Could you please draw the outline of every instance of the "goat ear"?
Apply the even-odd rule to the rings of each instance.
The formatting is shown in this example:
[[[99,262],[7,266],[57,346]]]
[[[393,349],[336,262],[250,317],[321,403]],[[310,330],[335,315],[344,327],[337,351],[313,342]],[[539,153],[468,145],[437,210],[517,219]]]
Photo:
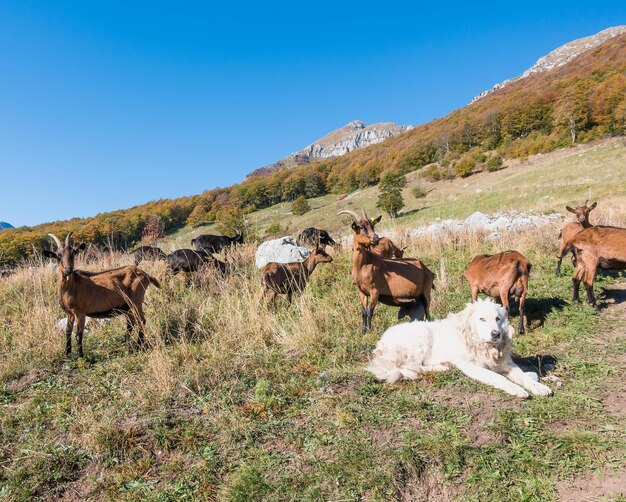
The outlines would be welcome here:
[[[575,211],[572,207],[568,206],[566,206],[566,210],[570,212],[575,213]]]
[[[54,259],[58,261],[60,260],[60,258],[56,252],[50,250],[44,249],[42,252],[43,256]]]
[[[381,220],[382,219],[382,215],[379,215],[378,217],[373,220],[372,219],[372,224],[374,225],[378,224]]]
[[[595,202],[590,206],[589,210],[592,210],[596,208],[597,206],[597,202]]]
[[[86,243],[82,242],[77,248],[74,249],[78,252],[83,252],[86,248]]]

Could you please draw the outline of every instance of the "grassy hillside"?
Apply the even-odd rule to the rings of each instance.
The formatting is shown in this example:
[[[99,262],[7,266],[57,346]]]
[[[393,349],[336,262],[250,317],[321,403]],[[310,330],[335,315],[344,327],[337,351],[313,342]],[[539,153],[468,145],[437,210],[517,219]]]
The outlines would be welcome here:
[[[626,138],[615,138],[544,154],[536,155],[524,160],[507,161],[502,171],[480,173],[468,178],[461,178],[448,181],[427,181],[417,172],[407,175],[408,184],[404,191],[405,214],[392,222],[385,216],[381,222],[380,229],[416,227],[439,218],[465,218],[476,211],[488,213],[505,210],[545,212],[565,212],[564,207],[587,198],[600,201],[598,212],[593,215],[598,224],[605,218],[616,218],[616,208],[626,204]],[[340,201],[333,194],[309,200],[312,210],[299,217],[291,213],[291,204],[283,203],[249,214],[249,221],[253,233],[262,239],[271,225],[279,224],[281,235],[298,232],[310,226],[327,229],[335,234],[347,235],[348,230],[342,218],[336,216],[340,210],[365,208],[371,216],[381,213],[376,207],[378,187],[370,187],[354,192],[348,199]],[[213,231],[210,226],[196,229],[183,228],[166,241],[165,247],[171,249],[190,246],[190,240],[197,235]],[[415,199],[411,191],[418,184],[428,193],[424,198]],[[626,219],[619,223],[626,226]]]
[[[224,280],[208,270],[191,279],[166,277],[163,262],[141,265],[162,280],[162,290],[151,288],[146,297],[148,351],[130,354],[122,343],[123,320],[93,326],[85,339],[85,360],[64,359],[64,335],[53,326],[62,315],[55,296],[56,274],[43,263],[31,263],[0,283],[0,499],[12,500],[381,500],[554,500],[570,486],[601,486],[609,479],[614,491],[588,494],[616,496],[626,473],[626,415],[623,408],[626,335],[624,331],[626,275],[600,276],[596,287],[603,311],[598,316],[586,305],[571,305],[571,264],[564,264],[565,277],[554,277],[557,226],[552,225],[520,234],[503,233],[498,241],[484,242],[476,232],[410,240],[407,255],[421,257],[437,275],[432,314],[437,318],[461,309],[469,297],[469,288],[460,276],[474,254],[516,248],[534,263],[527,306],[530,333],[515,340],[515,352],[527,369],[543,369],[555,394],[551,398],[520,401],[463,377],[458,371],[429,375],[416,382],[382,385],[363,370],[372,349],[385,328],[397,322],[395,309],[378,307],[370,334],[360,333],[360,306],[350,278],[351,256],[347,250],[334,252],[334,262],[320,266],[304,294],[289,307],[282,300],[274,309],[261,308],[256,300],[260,281],[253,263],[254,245],[244,245],[232,258],[237,272]],[[552,155],[493,174],[433,184],[423,204],[429,207],[397,221],[408,226],[439,216],[465,216],[475,210],[492,211],[508,208],[551,210],[591,193],[600,199],[597,217],[608,223],[623,223],[626,218],[623,141],[614,141]],[[360,208],[363,202],[374,212],[374,188],[339,204],[328,197],[313,202],[323,207],[296,220],[278,206],[252,215],[261,228],[275,220],[297,227],[323,215],[322,225],[346,234],[348,228],[333,216],[340,207]],[[114,256],[86,268],[98,269],[128,262],[128,256]],[[189,231],[184,231],[166,246],[188,245]]]

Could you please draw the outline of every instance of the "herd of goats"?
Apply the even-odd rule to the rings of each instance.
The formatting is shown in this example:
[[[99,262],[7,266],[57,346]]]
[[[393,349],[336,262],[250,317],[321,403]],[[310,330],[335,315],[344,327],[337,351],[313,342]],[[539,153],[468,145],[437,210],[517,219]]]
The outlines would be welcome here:
[[[132,251],[136,264],[98,272],[90,272],[74,268],[76,254],[85,250],[86,245],[73,243],[70,232],[63,243],[54,235],[50,233],[57,250],[44,250],[43,255],[58,262],[59,278],[58,295],[59,303],[67,316],[66,333],[66,354],[71,354],[71,337],[75,323],[79,357],[83,356],[82,342],[86,318],[107,318],[123,314],[127,319],[126,341],[135,329],[138,333],[137,346],[143,345],[145,319],[143,308],[144,295],[149,285],[160,286],[159,281],[138,267],[142,260],[165,259],[170,272],[193,272],[203,266],[212,265],[225,275],[228,265],[213,255],[243,241],[241,234],[233,238],[211,235],[202,235],[191,241],[195,249],[179,249],[167,255],[157,247],[143,246]],[[381,217],[370,219],[365,211],[361,215],[345,209],[337,214],[348,214],[353,220],[351,225],[353,236],[352,282],[356,285],[361,303],[363,333],[370,330],[374,309],[378,303],[399,308],[398,319],[407,315],[413,320],[430,319],[429,309],[435,276],[421,260],[403,257],[404,250],[397,247],[388,237],[378,237],[375,228]],[[626,228],[590,225],[589,214],[598,203],[588,206],[586,201],[582,206],[565,208],[576,215],[577,221],[565,225],[562,230],[557,269],[559,275],[562,258],[571,252],[575,270],[573,280],[573,300],[578,302],[580,281],[584,283],[589,303],[597,309],[593,288],[597,269],[626,269]],[[479,292],[500,300],[508,312],[511,295],[519,304],[519,333],[524,334],[524,307],[532,263],[518,251],[506,251],[492,255],[480,255],[473,258],[464,272],[471,289],[472,301],[476,301]],[[337,245],[326,231],[310,228],[303,232],[297,240],[315,245],[313,251],[303,262],[266,264],[261,271],[260,302],[272,301],[281,293],[291,302],[292,295],[304,289],[317,264],[333,260],[324,250],[326,245]]]

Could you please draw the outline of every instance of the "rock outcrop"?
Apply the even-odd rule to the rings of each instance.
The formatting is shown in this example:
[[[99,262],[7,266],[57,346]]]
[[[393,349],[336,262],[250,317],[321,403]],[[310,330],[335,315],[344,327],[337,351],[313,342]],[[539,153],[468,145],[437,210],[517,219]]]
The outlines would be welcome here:
[[[511,83],[525,78],[532,75],[545,72],[564,65],[581,54],[600,45],[607,40],[619,35],[626,33],[626,24],[606,29],[594,35],[587,37],[575,40],[557,48],[539,59],[532,67],[528,69],[520,76],[506,80],[495,85],[490,89],[484,91],[473,98],[472,103]]]
[[[289,236],[285,236],[280,238],[263,242],[258,248],[255,254],[256,267],[260,269],[270,262],[281,263],[286,263],[303,262],[312,252],[308,249],[297,245],[293,237]]]
[[[413,126],[405,126],[392,123],[379,123],[368,125],[358,120],[354,120],[342,127],[331,132],[322,138],[302,149],[271,165],[256,170],[248,176],[256,176],[281,169],[309,163],[314,161],[343,155],[354,150],[376,144],[413,128]]]

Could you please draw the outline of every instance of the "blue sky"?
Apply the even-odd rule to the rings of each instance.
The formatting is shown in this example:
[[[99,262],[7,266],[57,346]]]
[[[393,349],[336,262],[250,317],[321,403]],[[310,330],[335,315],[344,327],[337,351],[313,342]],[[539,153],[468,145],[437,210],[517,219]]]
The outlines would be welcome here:
[[[504,79],[520,74],[541,56],[565,42],[626,22],[626,1],[489,3],[349,2],[196,2],[0,1],[0,220],[23,226],[128,207],[152,200],[193,194],[241,181],[248,172],[281,158],[351,120],[421,124],[467,104],[475,94]]]

